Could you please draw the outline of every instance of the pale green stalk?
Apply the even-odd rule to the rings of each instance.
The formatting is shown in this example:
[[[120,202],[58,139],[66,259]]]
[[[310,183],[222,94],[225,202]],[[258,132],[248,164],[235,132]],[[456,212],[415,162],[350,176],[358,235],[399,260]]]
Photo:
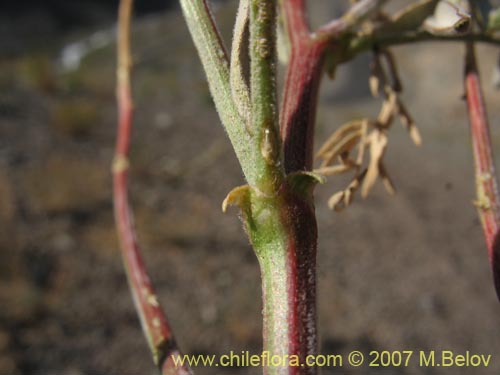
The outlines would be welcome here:
[[[246,128],[244,119],[240,115],[232,97],[230,81],[229,63],[226,50],[221,38],[211,16],[208,6],[204,0],[179,0],[189,29],[198,52],[207,77],[211,94],[223,125],[231,141],[247,182],[253,187],[257,180],[257,172],[255,166],[255,153],[252,148],[252,144],[250,135]]]

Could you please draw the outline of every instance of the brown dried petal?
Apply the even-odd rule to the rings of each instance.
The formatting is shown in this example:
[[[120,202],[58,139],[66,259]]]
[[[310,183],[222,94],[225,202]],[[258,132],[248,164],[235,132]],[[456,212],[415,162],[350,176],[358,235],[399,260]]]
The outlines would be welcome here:
[[[361,138],[361,132],[358,130],[357,132],[347,135],[341,140],[327,153],[323,155],[323,161],[322,165],[323,167],[328,165],[337,157],[346,152],[350,152],[359,142]]]
[[[379,170],[382,181],[387,191],[390,195],[394,195],[396,194],[396,190],[391,178],[390,177],[385,166],[382,161],[381,161],[379,165]]]
[[[393,120],[394,115],[397,108],[397,94],[391,90],[388,94],[387,98],[384,102],[378,117],[377,122],[381,127],[386,128],[390,126]]]
[[[387,145],[387,136],[383,132],[379,131],[374,131],[370,136],[370,163],[365,177],[363,183],[361,194],[364,199],[366,197],[373,186],[380,172],[379,167],[381,161],[386,149]]]
[[[344,202],[344,191],[340,191],[332,195],[328,202],[329,209],[333,209],[338,212],[342,211],[345,207]]]
[[[409,127],[410,135],[410,136],[413,141],[415,145],[420,146],[422,143],[422,139],[419,131],[415,123],[411,123]]]
[[[367,143],[368,137],[368,128],[370,124],[370,122],[368,119],[364,119],[362,124],[361,131],[361,137],[360,141],[358,145],[358,153],[356,162],[359,166],[363,163],[364,155]]]
[[[398,112],[400,119],[400,121],[405,128],[409,131],[410,136],[413,141],[417,146],[421,145],[422,141],[420,134],[413,119],[402,102],[398,100]]]
[[[326,153],[333,147],[341,140],[346,137],[349,133],[358,132],[361,128],[363,120],[355,120],[342,125],[336,130],[322,146],[318,152],[317,151],[316,157],[322,157]]]
[[[373,97],[378,97],[381,91],[381,87],[383,87],[386,83],[386,78],[381,66],[379,55],[375,54],[370,64],[370,72],[369,83],[370,91]]]
[[[334,166],[326,167],[316,169],[315,172],[326,176],[331,176],[336,175],[347,172],[353,168],[351,165],[338,165]]]

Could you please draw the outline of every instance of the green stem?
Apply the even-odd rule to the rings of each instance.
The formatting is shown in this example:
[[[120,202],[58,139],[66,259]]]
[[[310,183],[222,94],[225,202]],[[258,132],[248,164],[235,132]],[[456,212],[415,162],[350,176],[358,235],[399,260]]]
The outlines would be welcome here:
[[[317,232],[311,189],[306,192],[294,189],[292,184],[285,183],[280,191],[279,199],[269,199],[253,194],[251,216],[247,220],[247,228],[261,267],[263,288],[264,342],[264,351],[271,358],[276,355],[280,362],[264,363],[264,375],[316,375],[316,367],[308,366],[307,358],[317,353],[316,310],[316,246]]]
[[[255,135],[254,146],[259,154],[255,159],[257,163],[255,167],[259,172],[256,188],[266,195],[273,195],[281,184],[283,177],[280,148],[280,141],[278,133],[278,124],[276,90],[276,5],[274,0],[251,0],[250,7],[250,76],[252,117],[252,131]]]
[[[258,174],[255,165],[255,158],[256,154],[252,145],[251,137],[246,128],[244,120],[240,114],[233,100],[230,79],[229,63],[226,50],[205,0],[179,0],[190,32],[196,47],[206,74],[212,96],[223,125],[228,134],[247,181],[252,186],[256,184]]]

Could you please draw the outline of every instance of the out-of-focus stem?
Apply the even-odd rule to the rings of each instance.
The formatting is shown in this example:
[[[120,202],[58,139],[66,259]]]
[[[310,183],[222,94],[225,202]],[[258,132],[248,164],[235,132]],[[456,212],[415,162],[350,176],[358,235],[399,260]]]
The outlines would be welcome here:
[[[309,35],[309,30],[306,19],[305,12],[305,0],[280,0],[280,4],[284,17],[287,32],[291,43],[297,43],[301,39],[307,38]]]
[[[318,29],[316,35],[322,39],[335,37],[339,34],[350,30],[376,11],[389,0],[361,0],[353,5],[341,18],[334,20]]]
[[[131,135],[133,106],[131,95],[130,72],[131,67],[130,46],[130,23],[133,0],[121,0],[119,9],[118,36],[117,98],[118,106],[118,128],[115,155],[113,164],[114,204],[115,217],[122,255],[135,305],[139,315],[142,327],[153,355],[153,359],[163,375],[172,374],[192,374],[187,366],[176,366],[172,358],[180,356],[167,319],[159,303],[155,292],[149,278],[141,255],[141,251],[136,238],[134,225],[128,201],[128,157]]]
[[[477,199],[476,204],[481,221],[487,245],[488,254],[493,273],[494,281],[497,294],[500,300],[500,245],[498,241],[500,217],[500,202],[492,150],[488,121],[473,44],[468,42],[466,51],[465,84],[467,102],[469,113],[474,159]]]
[[[424,30],[412,31],[397,33],[392,32],[388,33],[385,32],[381,33],[376,32],[357,35],[346,35],[348,42],[345,53],[345,60],[348,61],[360,53],[371,50],[375,47],[386,48],[393,46],[422,42],[440,41],[443,42],[447,41],[454,42],[480,42],[495,45],[500,45],[500,39],[497,34],[489,33],[473,33],[462,35],[433,35]]]

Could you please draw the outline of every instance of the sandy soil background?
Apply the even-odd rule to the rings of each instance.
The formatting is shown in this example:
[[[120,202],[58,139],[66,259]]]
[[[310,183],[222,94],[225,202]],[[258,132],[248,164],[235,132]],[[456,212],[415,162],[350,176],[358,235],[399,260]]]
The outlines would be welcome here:
[[[105,42],[85,55],[79,67],[65,68],[61,65],[61,50],[70,43],[86,41],[99,30],[104,42],[113,25],[109,20],[60,32],[41,16],[23,16],[3,24],[13,28],[10,36],[3,35],[0,72],[0,374],[155,374],[132,303],[118,251],[112,214],[110,168],[115,132],[114,71],[114,44]],[[489,369],[424,369],[414,366],[377,371],[325,368],[323,374],[495,374],[500,372],[500,307],[495,296],[479,221],[472,203],[475,195],[468,126],[462,94],[463,46],[455,44],[425,44],[395,48],[405,88],[404,97],[422,132],[424,143],[420,148],[414,147],[404,129],[396,125],[391,132],[387,164],[398,189],[397,197],[389,197],[379,184],[367,200],[358,199],[345,213],[335,214],[325,206],[329,195],[343,187],[346,180],[334,178],[316,190],[319,227],[319,322],[322,353],[347,353],[352,350],[449,350],[494,355]],[[148,267],[183,351],[196,354],[224,354],[230,350],[259,352],[261,345],[261,302],[258,265],[234,211],[223,216],[219,207],[227,192],[243,180],[214,109],[198,60],[178,8],[174,9],[137,18],[134,27],[136,123],[132,153],[132,197],[140,239]],[[317,131],[318,144],[344,121],[377,114],[380,103],[369,96],[367,81],[368,54],[339,69],[336,81],[323,81]],[[498,49],[481,45],[479,49],[495,149],[500,148],[500,95],[490,83]],[[216,3],[215,13],[228,36],[235,2]],[[199,368],[198,374],[258,374],[258,368]],[[332,17],[342,6],[316,3],[312,10],[316,22]]]

